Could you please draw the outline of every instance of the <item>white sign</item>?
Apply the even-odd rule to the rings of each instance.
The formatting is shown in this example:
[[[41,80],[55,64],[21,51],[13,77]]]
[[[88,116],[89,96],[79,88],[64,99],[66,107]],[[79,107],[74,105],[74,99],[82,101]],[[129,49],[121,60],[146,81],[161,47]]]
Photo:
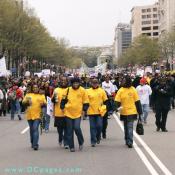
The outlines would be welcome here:
[[[42,71],[42,75],[45,76],[49,76],[51,73],[50,69],[45,69],[43,70]]]
[[[142,77],[143,77],[144,73],[144,70],[142,69],[137,68],[136,75]]]
[[[34,73],[34,75],[36,75],[40,78],[42,75],[41,71],[40,73]]]
[[[26,77],[29,77],[30,76],[30,72],[28,71],[26,71],[25,74]]]
[[[52,102],[50,97],[47,97],[47,114],[52,117],[53,117],[53,110],[54,106]]]
[[[95,66],[95,72],[97,73],[101,73],[103,75],[106,73],[107,63],[103,63],[105,64],[101,64],[97,66]]]
[[[5,57],[2,57],[0,60],[0,76],[6,76],[7,72],[6,65]]]
[[[145,69],[145,73],[150,72],[148,73],[153,73],[152,67],[151,66],[147,66]]]

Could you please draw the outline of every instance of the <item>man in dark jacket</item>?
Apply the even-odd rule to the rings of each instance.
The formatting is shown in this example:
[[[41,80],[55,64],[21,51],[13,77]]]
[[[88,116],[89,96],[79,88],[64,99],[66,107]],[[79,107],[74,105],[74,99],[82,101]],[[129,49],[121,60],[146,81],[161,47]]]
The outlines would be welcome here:
[[[164,132],[167,132],[166,126],[167,116],[170,109],[170,99],[172,96],[172,89],[166,77],[161,77],[159,80],[159,84],[158,82],[156,86],[154,86],[153,90],[155,93],[154,99],[155,103],[155,109],[156,115],[155,113],[156,121],[157,131],[161,130],[160,129]]]

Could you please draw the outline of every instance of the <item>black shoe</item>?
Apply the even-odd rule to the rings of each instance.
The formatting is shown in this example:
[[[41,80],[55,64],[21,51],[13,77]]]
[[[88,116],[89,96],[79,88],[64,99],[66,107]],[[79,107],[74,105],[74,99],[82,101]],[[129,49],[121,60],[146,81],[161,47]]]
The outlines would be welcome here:
[[[162,132],[168,132],[168,130],[166,129],[162,129]]]
[[[91,147],[95,147],[96,145],[95,144],[91,144]]]
[[[38,149],[38,147],[33,147],[33,148],[36,152]]]
[[[128,146],[128,148],[133,148],[133,145],[131,144],[127,144]]]
[[[158,126],[156,130],[157,132],[161,130],[160,129]]]
[[[100,144],[100,140],[101,139],[97,140],[97,144]]]
[[[19,114],[18,116],[19,120],[22,120],[21,116]]]
[[[75,152],[75,150],[76,149],[72,148],[71,147],[70,152]]]
[[[104,134],[102,135],[103,139],[106,139],[106,134]]]

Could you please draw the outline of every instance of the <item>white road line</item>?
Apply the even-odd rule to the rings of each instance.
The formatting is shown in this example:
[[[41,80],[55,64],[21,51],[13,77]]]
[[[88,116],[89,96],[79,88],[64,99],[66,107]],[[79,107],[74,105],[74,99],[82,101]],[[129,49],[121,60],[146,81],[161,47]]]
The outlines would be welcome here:
[[[22,132],[21,130],[21,134],[25,134],[25,131],[26,133],[29,129],[29,127],[26,127]]]
[[[165,175],[172,175],[172,174],[160,160],[153,152],[148,146],[141,138],[134,130],[134,135],[135,137],[140,143],[151,157],[154,161],[159,167],[161,169]],[[122,126],[123,129],[123,126],[122,125],[116,114],[114,114],[113,113],[114,117],[119,125],[121,125],[120,127]]]
[[[146,166],[149,171],[152,175],[159,175],[159,174],[154,168],[149,161],[145,155],[141,150],[136,143],[135,141],[133,144],[133,146],[134,148],[141,159]],[[124,129],[122,124],[118,118],[116,114],[113,114],[114,117],[116,121],[119,125],[123,132],[124,132]]]

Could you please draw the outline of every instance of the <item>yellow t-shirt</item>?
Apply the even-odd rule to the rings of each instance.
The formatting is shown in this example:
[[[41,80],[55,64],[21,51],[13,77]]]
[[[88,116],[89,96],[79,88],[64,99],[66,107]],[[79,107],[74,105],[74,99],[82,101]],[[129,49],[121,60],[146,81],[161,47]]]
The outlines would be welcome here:
[[[134,87],[126,88],[123,87],[119,89],[115,98],[115,101],[120,102],[122,107],[123,107],[121,111],[121,115],[132,115],[137,114],[137,110],[135,104],[135,102],[139,100],[139,97],[137,92],[135,88]]]
[[[44,95],[31,93],[30,93],[26,94],[26,95],[23,100],[23,104],[24,103],[30,98],[31,99],[32,105],[27,107],[26,114],[25,113],[27,120],[31,120],[40,119],[41,111],[41,106],[42,104],[46,104],[46,100]]]
[[[68,88],[57,88],[54,90],[53,97],[56,92],[58,100],[58,101],[59,102],[55,103],[54,110],[54,116],[57,117],[63,117],[64,116],[64,112],[61,110],[60,105],[61,100],[63,97],[63,96],[67,94]]]
[[[101,88],[95,89],[91,88],[86,90],[88,95],[89,101],[89,108],[87,112],[88,115],[100,114],[99,108],[103,105],[103,101],[104,103],[107,99],[107,96],[104,90]]]
[[[89,102],[86,90],[82,87],[79,87],[79,89],[75,90],[71,87],[69,89],[68,98],[68,102],[65,106],[64,112],[65,116],[70,117],[68,118],[75,119],[81,117],[83,106],[83,104],[88,103],[89,103]]]

